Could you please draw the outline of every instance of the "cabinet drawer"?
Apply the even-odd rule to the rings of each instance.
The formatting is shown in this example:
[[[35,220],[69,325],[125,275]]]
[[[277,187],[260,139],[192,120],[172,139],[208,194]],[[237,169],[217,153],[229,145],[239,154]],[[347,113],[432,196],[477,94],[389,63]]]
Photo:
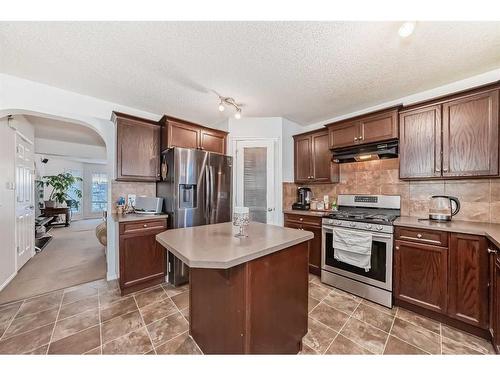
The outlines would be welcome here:
[[[157,219],[155,220],[145,220],[120,223],[120,234],[128,234],[148,231],[155,230],[166,229],[167,225],[166,224],[166,219]]]
[[[400,227],[396,227],[395,232],[395,238],[398,240],[410,241],[438,246],[447,247],[448,245],[448,234],[449,233],[445,232],[423,229]]]
[[[322,218],[321,217],[317,217],[305,215],[293,214],[285,214],[285,222],[300,224],[304,224],[321,227],[321,222]]]

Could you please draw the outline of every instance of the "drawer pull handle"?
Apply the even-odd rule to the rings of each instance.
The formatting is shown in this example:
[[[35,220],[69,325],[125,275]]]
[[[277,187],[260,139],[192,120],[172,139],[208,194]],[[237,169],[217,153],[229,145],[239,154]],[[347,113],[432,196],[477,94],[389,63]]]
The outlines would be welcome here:
[[[422,234],[418,233],[417,236],[417,238],[420,238],[418,239],[422,238]]]
[[[487,249],[488,253],[492,254],[496,254],[497,252],[497,250],[495,249],[491,249],[489,248]]]

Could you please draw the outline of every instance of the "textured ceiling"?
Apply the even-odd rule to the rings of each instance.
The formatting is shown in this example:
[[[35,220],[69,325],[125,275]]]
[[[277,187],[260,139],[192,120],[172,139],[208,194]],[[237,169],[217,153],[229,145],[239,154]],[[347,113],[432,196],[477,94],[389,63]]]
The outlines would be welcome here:
[[[35,137],[38,138],[69,142],[88,145],[105,146],[104,142],[100,135],[93,130],[85,126],[73,123],[57,120],[28,115],[24,116],[34,127],[35,133]]]
[[[399,22],[113,22],[103,23],[81,22],[48,23],[36,22],[0,22],[0,72],[18,76],[158,114],[164,113],[206,124],[215,124],[230,114],[217,111],[217,98],[213,90],[242,102],[244,116],[283,116],[304,125],[345,114],[500,67],[500,23],[448,22],[418,22],[413,35],[403,41],[398,35]]]

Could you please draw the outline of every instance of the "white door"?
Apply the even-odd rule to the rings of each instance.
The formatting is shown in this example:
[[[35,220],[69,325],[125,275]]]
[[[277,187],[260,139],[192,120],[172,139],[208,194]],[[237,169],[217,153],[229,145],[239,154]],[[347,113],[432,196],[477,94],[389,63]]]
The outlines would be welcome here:
[[[236,206],[242,206],[249,207],[250,215],[250,220],[264,223],[275,224],[275,178],[274,173],[275,165],[274,140],[270,139],[264,139],[262,140],[248,140],[236,141]]]
[[[16,200],[16,230],[17,271],[35,254],[34,247],[35,234],[34,221],[35,217],[34,200],[34,155],[33,144],[16,133],[16,164],[15,162],[16,174],[15,192]]]

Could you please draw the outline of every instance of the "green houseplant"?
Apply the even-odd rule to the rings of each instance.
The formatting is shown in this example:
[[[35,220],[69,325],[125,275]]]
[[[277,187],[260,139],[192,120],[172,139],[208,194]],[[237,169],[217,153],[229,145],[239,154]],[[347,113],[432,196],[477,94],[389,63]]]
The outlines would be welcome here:
[[[73,206],[78,208],[78,202],[72,197],[68,195],[68,191],[72,185],[79,181],[83,181],[81,177],[74,176],[70,173],[66,172],[57,175],[43,176],[42,180],[38,181],[39,186],[53,187],[48,200],[49,201],[45,201],[45,207],[54,207],[56,203],[62,204],[67,201],[68,208],[69,207]],[[79,199],[83,196],[81,190],[75,188],[73,190],[75,197]]]

